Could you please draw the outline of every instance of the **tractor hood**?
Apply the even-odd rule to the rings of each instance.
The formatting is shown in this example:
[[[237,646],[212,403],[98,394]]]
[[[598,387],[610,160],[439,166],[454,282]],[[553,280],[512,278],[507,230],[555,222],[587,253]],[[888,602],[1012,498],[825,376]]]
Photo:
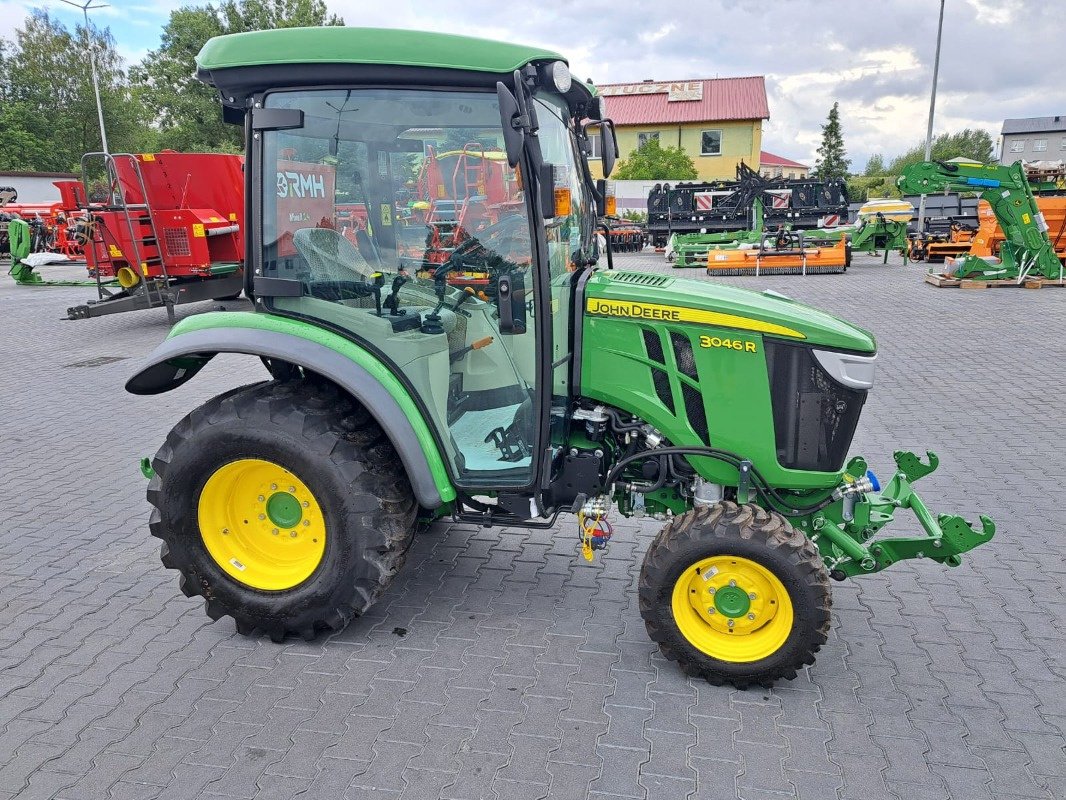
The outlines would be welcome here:
[[[597,271],[586,285],[586,312],[590,314],[657,321],[708,325],[759,333],[784,340],[861,353],[875,353],[877,343],[871,333],[831,315],[770,291],[756,292],[711,282],[677,278],[665,275],[619,271]]]

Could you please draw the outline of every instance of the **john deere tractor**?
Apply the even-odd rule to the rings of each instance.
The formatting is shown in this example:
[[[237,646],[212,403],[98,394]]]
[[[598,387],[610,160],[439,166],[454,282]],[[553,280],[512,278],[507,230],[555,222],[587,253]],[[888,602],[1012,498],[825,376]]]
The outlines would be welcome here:
[[[186,595],[204,597],[209,617],[231,616],[242,634],[264,633],[274,640],[340,630],[379,599],[401,567],[416,531],[438,518],[485,526],[551,527],[560,514],[574,514],[575,558],[590,558],[611,544],[611,514],[659,519],[666,523],[646,553],[639,582],[639,606],[651,637],[690,674],[743,687],[795,676],[827,639],[831,580],[872,573],[905,559],[924,557],[949,566],[994,534],[994,522],[931,513],[911,486],[938,462],[896,452],[896,472],[882,484],[849,447],[875,372],[873,334],[779,295],[610,268],[610,252],[598,252],[597,229],[609,191],[588,172],[590,128],[604,136],[603,168],[608,175],[617,155],[613,126],[593,85],[574,79],[561,55],[537,48],[431,33],[343,28],[259,31],[211,39],[198,56],[198,76],[220,92],[226,120],[243,125],[247,150],[247,287],[255,313],[211,312],[182,320],[126,386],[136,395],[166,392],[190,380],[220,352],[260,358],[271,379],[227,391],[194,410],[175,426],[149,465],[150,527]],[[424,154],[464,140],[502,154],[514,192],[477,215],[428,279],[406,272],[411,248],[432,238],[425,219],[404,214]],[[921,533],[899,539],[880,536],[895,512],[911,509]],[[434,195],[442,219],[468,175],[456,171]],[[485,287],[457,287],[448,276],[473,270],[490,276]],[[338,218],[359,204],[367,225],[347,227]]]

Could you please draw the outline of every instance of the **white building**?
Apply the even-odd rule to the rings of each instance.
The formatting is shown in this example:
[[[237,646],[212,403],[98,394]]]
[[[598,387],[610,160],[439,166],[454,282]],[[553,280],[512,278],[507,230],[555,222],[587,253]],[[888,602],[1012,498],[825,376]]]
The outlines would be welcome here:
[[[72,173],[31,172],[8,172],[0,171],[0,187],[13,187],[17,192],[17,204],[40,204],[57,202],[61,199],[59,191],[54,185],[54,181],[78,179],[79,176]]]

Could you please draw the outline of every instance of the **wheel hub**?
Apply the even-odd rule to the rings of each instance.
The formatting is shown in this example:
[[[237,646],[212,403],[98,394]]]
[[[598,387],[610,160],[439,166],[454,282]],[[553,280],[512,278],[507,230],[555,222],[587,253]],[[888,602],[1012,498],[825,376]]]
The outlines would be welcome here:
[[[727,586],[714,592],[714,606],[718,612],[730,618],[738,618],[746,615],[749,611],[751,603],[747,592],[737,586]]]
[[[271,522],[279,528],[293,528],[302,520],[302,511],[300,502],[291,494],[279,491],[270,496],[266,503],[266,513]]]

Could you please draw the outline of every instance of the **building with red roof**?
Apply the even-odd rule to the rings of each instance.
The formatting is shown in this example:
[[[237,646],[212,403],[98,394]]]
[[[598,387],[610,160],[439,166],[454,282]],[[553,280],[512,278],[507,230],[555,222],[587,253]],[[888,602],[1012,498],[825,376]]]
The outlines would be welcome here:
[[[657,138],[663,147],[680,147],[693,159],[700,180],[733,179],[738,164],[742,161],[756,170],[760,166],[762,124],[769,116],[764,77],[759,76],[746,77],[702,79],[662,82],[650,80],[629,84],[609,84],[596,87],[606,100],[607,114],[615,124],[622,159],[650,138]],[[598,154],[599,142],[594,142],[594,156]]]
[[[764,177],[771,178],[805,178],[809,176],[810,170],[809,166],[763,150],[760,155],[760,165],[759,170]]]

